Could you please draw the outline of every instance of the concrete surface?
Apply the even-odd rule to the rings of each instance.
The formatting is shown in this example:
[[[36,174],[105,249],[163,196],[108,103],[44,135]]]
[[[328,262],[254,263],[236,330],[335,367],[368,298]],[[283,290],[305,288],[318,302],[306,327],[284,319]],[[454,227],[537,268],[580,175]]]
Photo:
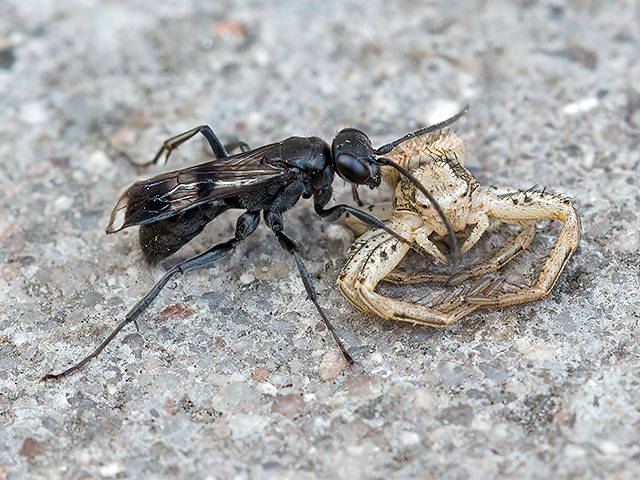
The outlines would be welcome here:
[[[393,2],[244,2],[91,1],[1,1],[0,35],[0,478],[296,478],[567,478],[640,479],[639,283],[640,4],[632,0]],[[422,125],[444,118],[468,101],[472,109],[455,128],[468,145],[470,170],[485,184],[547,187],[576,197],[583,219],[583,243],[547,300],[475,315],[444,331],[390,322],[358,312],[341,297],[334,283],[353,235],[344,226],[326,224],[313,215],[310,202],[303,202],[287,216],[287,228],[301,243],[324,306],[363,371],[342,370],[338,352],[305,295],[291,261],[264,227],[219,265],[171,282],[136,329],[128,327],[99,357],[80,372],[58,383],[37,384],[40,375],[65,368],[91,350],[162,274],[167,265],[147,268],[137,252],[135,228],[107,237],[104,233],[110,211],[123,188],[162,169],[137,171],[128,161],[147,162],[166,137],[209,122],[223,139],[241,138],[255,146],[295,135],[318,134],[328,139],[344,125],[363,128],[378,146]],[[233,214],[214,222],[199,240],[206,246],[233,234]],[[186,166],[205,159],[200,139],[180,150],[170,166]],[[542,251],[557,236],[558,225],[540,225]],[[429,298],[429,286],[407,289],[409,293]],[[339,200],[349,200],[349,190],[337,181]],[[363,192],[364,198],[388,198],[389,192]],[[176,258],[194,251],[188,246]]]

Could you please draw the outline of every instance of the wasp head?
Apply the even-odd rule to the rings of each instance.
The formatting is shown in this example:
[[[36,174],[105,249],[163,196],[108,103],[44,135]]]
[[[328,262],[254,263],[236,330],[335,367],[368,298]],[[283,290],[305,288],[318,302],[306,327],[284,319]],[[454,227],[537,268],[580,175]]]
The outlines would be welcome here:
[[[332,146],[332,155],[338,175],[345,180],[356,185],[364,185],[374,188],[379,186],[381,182],[380,166],[376,162],[375,152],[367,135],[359,130],[352,128],[342,129],[335,137]]]

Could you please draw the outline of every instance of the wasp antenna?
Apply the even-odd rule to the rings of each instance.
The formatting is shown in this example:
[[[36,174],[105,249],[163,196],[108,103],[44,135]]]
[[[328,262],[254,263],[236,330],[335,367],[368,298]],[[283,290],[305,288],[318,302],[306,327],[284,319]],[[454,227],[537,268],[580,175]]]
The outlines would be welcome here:
[[[454,123],[465,114],[466,114],[469,108],[467,103],[460,111],[453,116],[441,122],[435,124],[415,131],[379,148],[374,152],[378,155],[384,155],[390,152],[397,146],[413,138],[427,134],[436,132],[445,128]]]

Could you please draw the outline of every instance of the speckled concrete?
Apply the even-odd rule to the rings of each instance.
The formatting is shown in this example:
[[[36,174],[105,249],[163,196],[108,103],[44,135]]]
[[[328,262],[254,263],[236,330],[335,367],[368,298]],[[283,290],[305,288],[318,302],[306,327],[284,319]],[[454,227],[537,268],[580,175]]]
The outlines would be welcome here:
[[[639,181],[640,149],[640,4],[631,0],[555,2],[533,1],[371,2],[215,2],[73,1],[3,1],[0,27],[0,478],[359,478],[574,478],[631,479],[640,477]],[[470,170],[485,184],[548,187],[575,197],[583,218],[583,242],[549,298],[533,304],[475,314],[444,331],[395,323],[355,311],[333,285],[353,237],[345,226],[326,224],[314,216],[308,200],[287,215],[287,229],[300,241],[324,306],[362,371],[342,370],[341,357],[306,297],[292,263],[265,228],[261,228],[232,255],[214,267],[172,281],[140,323],[140,332],[130,327],[84,370],[58,383],[37,384],[38,376],[66,367],[93,348],[162,274],[167,265],[147,268],[136,251],[136,229],[107,237],[103,232],[116,199],[128,184],[162,170],[137,171],[128,160],[148,161],[165,138],[206,122],[224,139],[240,138],[256,146],[291,136],[316,134],[328,139],[346,124],[364,129],[378,145],[448,115],[468,101],[471,112],[454,128],[468,145]],[[206,246],[233,234],[234,214],[213,223],[199,240]],[[180,167],[205,159],[201,140],[182,147],[170,165]],[[542,225],[538,249],[552,242],[559,227]],[[429,298],[429,287],[412,287],[406,293]],[[338,182],[337,200],[349,200],[349,189]],[[367,199],[388,198],[389,192],[362,192]]]

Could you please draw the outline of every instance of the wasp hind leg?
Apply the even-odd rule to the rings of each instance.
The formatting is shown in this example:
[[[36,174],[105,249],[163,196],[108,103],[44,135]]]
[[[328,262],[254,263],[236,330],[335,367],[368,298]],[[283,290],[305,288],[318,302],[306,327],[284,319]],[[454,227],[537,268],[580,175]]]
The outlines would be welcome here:
[[[260,217],[260,211],[246,212],[238,218],[235,235],[231,239],[216,245],[204,252],[180,263],[167,272],[142,299],[138,301],[128,313],[125,318],[93,352],[71,367],[58,374],[47,374],[41,378],[40,382],[62,378],[80,369],[91,360],[99,355],[104,349],[126,325],[136,321],[141,314],[147,309],[170,280],[178,273],[183,273],[208,266],[224,257],[232,252],[238,244],[255,231],[259,223]]]

